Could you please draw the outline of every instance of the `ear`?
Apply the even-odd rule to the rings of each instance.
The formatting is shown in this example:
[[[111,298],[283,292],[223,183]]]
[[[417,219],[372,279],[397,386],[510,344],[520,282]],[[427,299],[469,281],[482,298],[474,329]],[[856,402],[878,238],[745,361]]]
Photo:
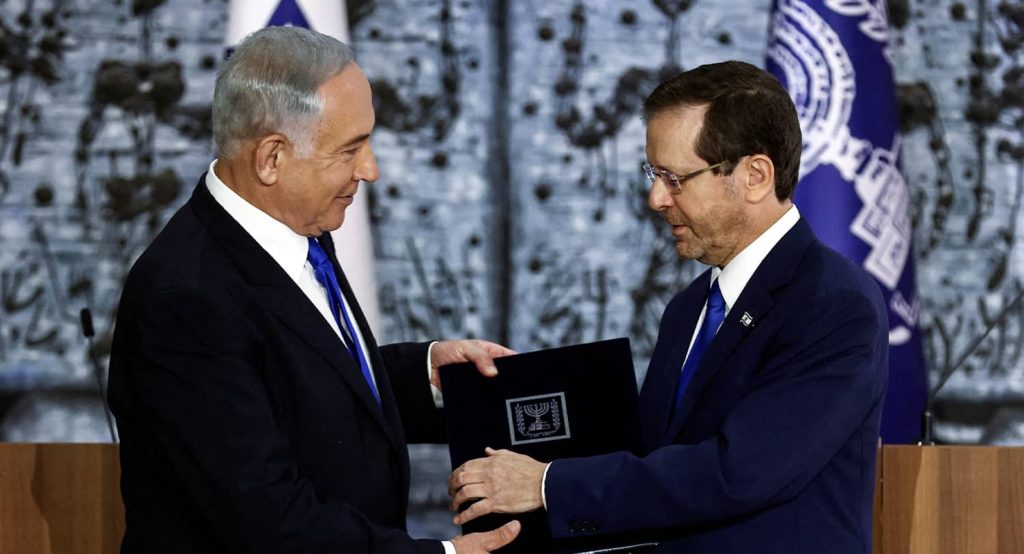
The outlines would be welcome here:
[[[746,160],[747,170],[747,179],[744,191],[745,199],[752,204],[758,204],[768,196],[774,197],[775,191],[775,177],[774,164],[768,156],[761,154],[753,154]]]
[[[288,146],[287,138],[283,135],[275,133],[262,138],[257,143],[253,153],[253,160],[256,174],[263,185],[271,186],[277,182],[281,165],[284,163],[286,150]]]

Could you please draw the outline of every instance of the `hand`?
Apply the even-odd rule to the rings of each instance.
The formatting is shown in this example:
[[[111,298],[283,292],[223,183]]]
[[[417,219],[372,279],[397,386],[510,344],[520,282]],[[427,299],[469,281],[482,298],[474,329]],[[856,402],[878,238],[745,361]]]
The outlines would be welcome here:
[[[487,513],[522,513],[532,511],[542,507],[541,487],[546,464],[523,455],[506,450],[497,450],[486,448],[487,457],[469,461],[453,471],[449,479],[449,494],[453,499],[449,509],[456,512],[463,503],[472,500],[479,500],[454,518],[453,522],[459,526]]]
[[[492,342],[481,340],[451,340],[437,342],[430,350],[431,363],[430,384],[440,389],[439,367],[448,364],[464,362],[474,362],[481,374],[487,377],[493,377],[499,374],[492,358],[517,354],[512,350]]]
[[[522,525],[517,521],[512,521],[490,532],[473,533],[466,535],[461,535],[451,540],[458,554],[490,553],[508,544],[518,536]]]

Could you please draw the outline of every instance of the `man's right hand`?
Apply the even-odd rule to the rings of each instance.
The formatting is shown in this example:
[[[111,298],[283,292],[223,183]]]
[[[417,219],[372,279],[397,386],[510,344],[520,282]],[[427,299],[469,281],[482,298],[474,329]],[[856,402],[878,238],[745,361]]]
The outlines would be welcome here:
[[[489,532],[473,533],[456,537],[451,540],[458,554],[467,554],[490,553],[508,544],[517,537],[521,529],[521,524],[517,521],[512,521],[502,526]]]

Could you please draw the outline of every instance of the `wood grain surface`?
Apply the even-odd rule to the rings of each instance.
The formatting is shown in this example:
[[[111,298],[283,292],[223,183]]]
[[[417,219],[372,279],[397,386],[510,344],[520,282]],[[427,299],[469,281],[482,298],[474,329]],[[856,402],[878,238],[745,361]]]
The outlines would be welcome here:
[[[880,489],[876,490],[875,552],[885,554],[907,553],[938,554],[1024,554],[1024,448],[949,446],[885,446],[882,450],[880,467]]]
[[[880,554],[1024,554],[1024,448],[948,446],[884,446],[880,452],[875,503],[874,552]],[[117,446],[106,444],[0,444],[0,554],[36,553],[40,554],[117,553],[124,528],[124,511],[120,496]]]
[[[117,446],[108,444],[0,444],[0,554],[41,554],[118,553],[124,526],[124,511],[119,488],[119,466]]]

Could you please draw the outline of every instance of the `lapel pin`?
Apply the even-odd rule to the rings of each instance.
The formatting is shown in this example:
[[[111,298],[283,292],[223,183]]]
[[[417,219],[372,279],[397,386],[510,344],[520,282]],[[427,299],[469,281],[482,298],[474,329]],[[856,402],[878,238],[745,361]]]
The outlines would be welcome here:
[[[745,327],[751,327],[753,324],[753,318],[749,312],[744,312],[740,319],[740,323]]]

